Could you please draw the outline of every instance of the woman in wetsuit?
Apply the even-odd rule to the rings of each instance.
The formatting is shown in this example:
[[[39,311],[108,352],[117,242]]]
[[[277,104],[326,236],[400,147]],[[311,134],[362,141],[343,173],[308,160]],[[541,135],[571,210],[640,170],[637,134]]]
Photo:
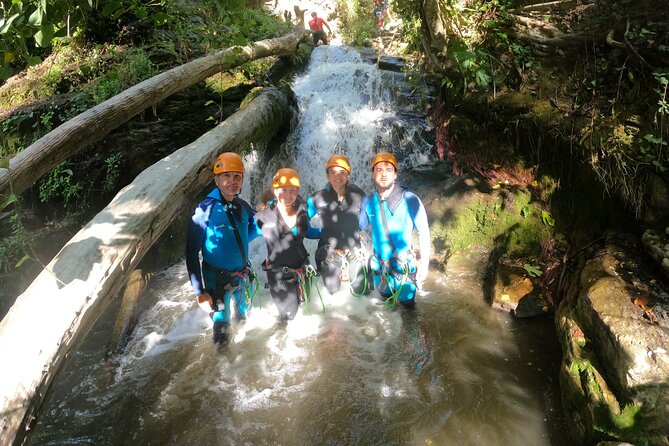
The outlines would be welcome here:
[[[369,292],[365,271],[366,256],[361,241],[359,225],[359,216],[362,202],[365,196],[363,191],[348,180],[351,170],[349,159],[345,155],[337,154],[331,156],[325,166],[328,184],[307,199],[308,215],[310,219],[319,214],[322,226],[321,235],[315,257],[317,268],[329,293],[334,295],[341,287],[343,281],[350,285],[351,292],[357,295]]]
[[[268,257],[262,265],[267,274],[267,281],[272,298],[279,312],[279,317],[282,322],[294,319],[301,300],[309,298],[310,288],[302,285],[315,271],[308,262],[308,254],[303,242],[305,237],[318,239],[321,231],[311,227],[308,220],[306,203],[298,194],[300,182],[297,172],[289,168],[281,168],[275,174],[272,181],[274,196],[265,209],[255,214],[255,220],[267,244]]]

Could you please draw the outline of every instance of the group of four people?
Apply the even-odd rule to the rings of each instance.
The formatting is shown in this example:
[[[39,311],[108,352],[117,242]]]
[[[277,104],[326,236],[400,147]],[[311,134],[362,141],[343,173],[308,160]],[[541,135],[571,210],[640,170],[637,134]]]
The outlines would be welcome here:
[[[376,191],[366,196],[362,190],[348,181],[351,170],[349,159],[343,155],[332,155],[326,164],[327,185],[304,201],[299,195],[300,181],[297,171],[289,168],[278,169],[272,180],[273,196],[258,213],[238,195],[241,191],[245,170],[241,157],[232,151],[219,156],[213,167],[215,187],[196,208],[189,223],[186,260],[189,277],[199,305],[210,314],[214,323],[214,342],[222,344],[227,342],[233,303],[238,319],[245,319],[250,307],[250,296],[257,291],[257,282],[248,258],[248,242],[261,235],[267,244],[267,257],[262,266],[267,276],[267,283],[282,322],[294,319],[301,301],[310,298],[311,287],[304,285],[313,280],[316,272],[309,262],[309,256],[304,244],[304,238],[319,239],[314,261],[326,287],[331,294],[338,292],[344,282],[348,282],[354,295],[367,294],[374,286],[392,307],[398,300],[403,307],[413,307],[416,291],[427,277],[430,251],[430,236],[425,208],[417,196],[397,184],[398,161],[390,152],[377,152],[371,163],[372,177]],[[362,239],[363,230],[371,226],[372,253],[368,255]],[[317,214],[321,219],[321,228],[312,227],[310,222]],[[418,253],[413,249],[413,230],[418,234]]]

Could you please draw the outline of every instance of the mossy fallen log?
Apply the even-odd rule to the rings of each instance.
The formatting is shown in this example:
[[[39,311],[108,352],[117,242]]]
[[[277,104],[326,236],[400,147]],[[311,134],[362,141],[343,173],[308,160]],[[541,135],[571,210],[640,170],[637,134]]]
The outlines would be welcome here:
[[[101,139],[111,131],[141,112],[176,92],[195,84],[216,73],[253,60],[273,55],[295,54],[302,34],[298,32],[281,37],[255,42],[245,46],[230,48],[171,69],[138,84],[69,120],[32,144],[10,160],[9,169],[0,169],[0,198],[22,193],[56,165]]]
[[[270,137],[288,121],[288,97],[278,89],[268,88],[253,100],[250,104],[192,143],[183,147],[142,172],[132,183],[120,191],[112,201],[69,241],[15,303],[0,324],[0,361],[3,370],[0,382],[0,444],[20,443],[39,408],[49,384],[69,353],[83,337],[113,296],[117,294],[142,257],[168,226],[175,216],[189,207],[193,199],[212,179],[211,165],[221,151],[237,150],[250,142],[257,142]]]

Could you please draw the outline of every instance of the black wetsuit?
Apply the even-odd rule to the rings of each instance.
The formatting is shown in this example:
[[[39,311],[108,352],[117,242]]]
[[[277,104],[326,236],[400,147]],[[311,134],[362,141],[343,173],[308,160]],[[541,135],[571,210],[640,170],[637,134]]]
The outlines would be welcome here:
[[[275,199],[269,203],[267,208],[255,214],[256,222],[266,242],[268,255],[263,267],[267,274],[267,281],[271,295],[282,320],[291,320],[295,317],[300,301],[310,296],[302,296],[303,291],[301,284],[304,279],[304,268],[308,261],[308,254],[303,242],[305,237],[318,238],[320,231],[312,229],[307,217],[306,202],[299,196],[295,204],[297,213],[296,225],[290,229],[281,216]],[[310,292],[309,286],[304,288],[306,292]]]
[[[314,193],[307,201],[309,220],[318,214],[322,223],[321,235],[315,257],[317,267],[323,278],[326,287],[331,294],[341,289],[342,275],[345,281],[353,277],[351,285],[353,292],[357,294],[366,291],[364,271],[361,267],[364,261],[360,237],[359,216],[362,202],[365,196],[364,192],[358,187],[349,183],[342,201],[339,201],[338,194],[329,183],[325,188]]]

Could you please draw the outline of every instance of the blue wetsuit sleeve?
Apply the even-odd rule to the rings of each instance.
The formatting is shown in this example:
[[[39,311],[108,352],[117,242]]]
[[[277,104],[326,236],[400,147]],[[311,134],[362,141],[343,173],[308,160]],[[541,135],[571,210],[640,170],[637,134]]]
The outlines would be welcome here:
[[[322,231],[321,228],[312,227],[309,220],[307,222],[307,227],[306,238],[313,239],[320,239]]]
[[[249,242],[256,238],[263,236],[258,225],[255,218],[256,212],[249,204],[244,201],[243,206],[247,213],[248,217],[248,240]]]
[[[307,215],[310,222],[312,218],[318,214],[318,212],[313,200],[313,196],[310,196],[307,200]]]
[[[414,194],[407,191],[404,195],[411,218],[418,234],[419,248],[421,255],[421,259],[429,260],[431,249],[431,244],[429,227],[426,210],[419,198]]]
[[[362,201],[360,209],[359,220],[359,228],[362,230],[366,229],[369,224],[369,219],[367,213],[367,205],[368,207],[369,200],[368,196],[365,196],[365,197]]]
[[[211,202],[204,201],[197,206],[189,222],[188,229],[186,247],[186,265],[190,281],[196,296],[204,293],[204,284],[202,278],[202,272],[199,257],[208,224],[211,207]]]

